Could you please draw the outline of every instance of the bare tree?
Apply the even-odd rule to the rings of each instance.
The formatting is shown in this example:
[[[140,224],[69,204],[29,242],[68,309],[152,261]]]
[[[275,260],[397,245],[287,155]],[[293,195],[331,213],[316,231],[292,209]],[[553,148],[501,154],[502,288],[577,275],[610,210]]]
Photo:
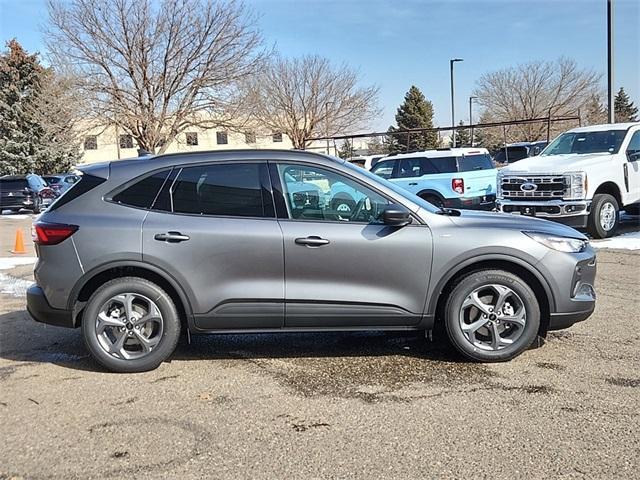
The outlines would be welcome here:
[[[230,125],[238,117],[237,85],[244,79],[255,72],[265,55],[260,34],[255,27],[255,18],[242,4],[234,0],[163,0],[158,3],[151,0],[50,0],[47,39],[54,63],[68,65],[82,80],[78,86],[88,100],[95,123],[115,125],[135,138],[141,148],[153,152],[163,152],[178,135],[193,126],[208,128]]]
[[[528,119],[553,116],[577,115],[579,109],[583,108],[598,89],[601,75],[592,70],[579,68],[575,60],[561,58],[556,61],[535,61],[482,75],[473,94],[478,97],[478,103],[484,107],[487,118],[497,121]],[[509,129],[510,135],[516,140],[531,141],[546,138],[546,123],[538,123],[515,126]],[[564,128],[564,125],[554,124],[556,130]]]
[[[328,59],[314,55],[293,59],[275,58],[262,73],[250,82],[249,89],[254,106],[252,113],[254,121],[272,131],[285,133],[292,141],[294,148],[303,149],[310,144],[308,139],[317,136],[329,136],[366,127],[379,112],[377,105],[378,88],[374,86],[360,87],[358,73],[344,64],[338,67],[332,66]]]

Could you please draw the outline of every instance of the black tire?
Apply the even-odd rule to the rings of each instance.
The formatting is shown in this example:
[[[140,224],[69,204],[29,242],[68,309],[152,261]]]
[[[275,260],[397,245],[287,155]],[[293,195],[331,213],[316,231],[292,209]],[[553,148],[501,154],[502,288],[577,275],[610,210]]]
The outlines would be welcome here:
[[[342,209],[346,207],[351,214],[356,206],[356,203],[351,197],[346,195],[341,195],[343,196],[338,196],[332,199],[331,206],[332,210],[338,212],[343,211],[347,211]]]
[[[537,336],[540,324],[540,307],[534,292],[521,278],[509,272],[498,270],[484,270],[472,273],[462,279],[452,290],[445,304],[443,322],[450,343],[464,356],[472,360],[482,362],[498,362],[511,360],[529,348]],[[490,284],[506,287],[516,294],[524,309],[525,315],[524,327],[516,327],[512,330],[505,330],[501,333],[517,333],[519,336],[513,338],[513,343],[494,350],[485,350],[475,345],[463,331],[460,318],[464,303],[475,290],[489,288]],[[505,328],[504,320],[501,328]]]
[[[82,331],[85,343],[93,358],[104,367],[112,372],[125,373],[143,372],[155,369],[173,353],[180,337],[181,323],[175,306],[169,295],[157,285],[147,280],[136,277],[124,277],[109,281],[97,289],[91,296],[88,301],[83,314]],[[103,305],[113,297],[125,293],[131,293],[144,296],[154,301],[162,316],[162,334],[157,344],[150,351],[140,358],[129,359],[117,358],[111,354],[107,353],[98,340],[96,320]]]
[[[600,239],[611,237],[616,233],[619,223],[619,205],[616,199],[612,196],[608,194],[596,194],[593,199],[591,206],[591,211],[588,218],[587,231],[593,238]],[[611,211],[612,206],[614,213],[613,222],[609,228],[605,228],[606,222],[605,211]]]
[[[444,203],[442,199],[440,197],[433,195],[421,195],[421,199],[422,198],[433,205],[437,207],[442,208],[444,207]]]

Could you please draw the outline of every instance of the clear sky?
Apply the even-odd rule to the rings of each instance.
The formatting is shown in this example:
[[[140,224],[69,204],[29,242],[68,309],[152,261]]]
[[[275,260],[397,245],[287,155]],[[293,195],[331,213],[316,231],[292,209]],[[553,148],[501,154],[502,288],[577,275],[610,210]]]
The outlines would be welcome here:
[[[259,24],[267,41],[288,57],[316,52],[337,62],[347,62],[359,70],[364,83],[379,85],[383,114],[372,122],[372,128],[383,131],[392,123],[396,108],[411,85],[416,84],[434,104],[436,124],[450,124],[449,58],[462,57],[464,62],[456,64],[456,118],[468,121],[468,100],[476,80],[482,73],[533,60],[553,60],[561,56],[573,58],[581,65],[606,74],[606,0],[366,0],[244,0],[259,16]],[[623,85],[637,106],[640,102],[640,0],[615,0],[615,49],[616,89]],[[0,0],[0,38],[5,41],[15,36],[28,50],[45,51],[39,26],[46,20],[46,0]],[[603,76],[603,91],[607,84]]]

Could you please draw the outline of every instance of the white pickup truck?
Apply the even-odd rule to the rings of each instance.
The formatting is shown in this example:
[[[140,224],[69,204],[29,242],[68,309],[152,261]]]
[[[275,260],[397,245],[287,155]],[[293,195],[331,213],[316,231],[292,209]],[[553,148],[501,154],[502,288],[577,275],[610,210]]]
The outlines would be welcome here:
[[[543,150],[540,155],[521,160],[500,170],[498,174],[497,191],[497,209],[503,212],[539,217],[560,222],[578,228],[586,228],[594,238],[605,238],[613,235],[618,227],[620,209],[638,215],[640,208],[640,123],[620,123],[576,128],[560,135]]]

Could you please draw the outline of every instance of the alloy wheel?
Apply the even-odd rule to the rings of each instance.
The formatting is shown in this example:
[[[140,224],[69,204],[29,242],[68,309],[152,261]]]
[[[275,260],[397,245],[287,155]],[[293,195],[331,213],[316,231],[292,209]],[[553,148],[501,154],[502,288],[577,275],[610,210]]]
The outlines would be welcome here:
[[[112,297],[102,306],[96,319],[96,336],[99,344],[104,351],[113,357],[125,360],[129,360],[141,358],[151,352],[159,343],[163,336],[164,324],[162,315],[156,303],[144,296],[136,293],[123,293]]]
[[[494,284],[489,284],[474,289],[463,302],[459,314],[459,323],[466,340],[479,349],[490,351],[497,351],[508,347],[522,336],[526,323],[526,310],[523,302],[516,292],[504,285]]]

